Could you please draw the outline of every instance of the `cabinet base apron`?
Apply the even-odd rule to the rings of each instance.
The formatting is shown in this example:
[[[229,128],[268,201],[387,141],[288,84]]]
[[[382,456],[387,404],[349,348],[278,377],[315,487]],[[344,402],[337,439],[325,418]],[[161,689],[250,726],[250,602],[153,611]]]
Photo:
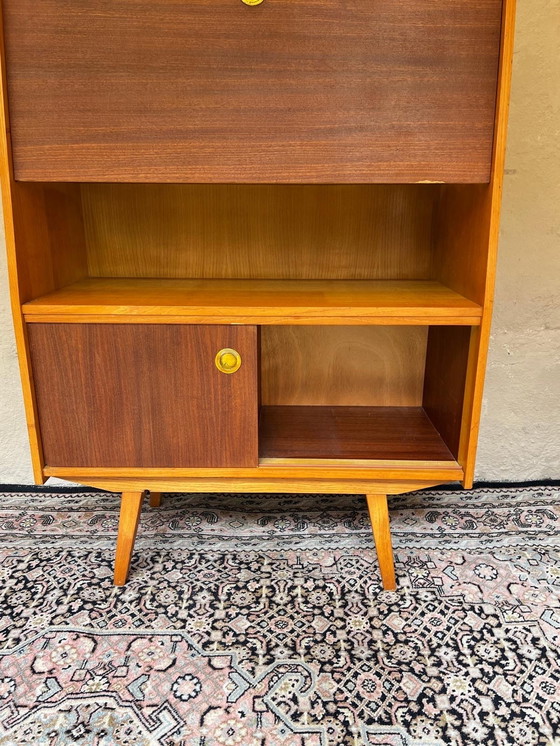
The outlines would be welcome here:
[[[65,476],[72,481],[85,483],[89,486],[122,493],[120,515],[115,557],[114,584],[121,587],[127,582],[140,515],[144,498],[149,494],[150,507],[160,507],[162,492],[260,492],[334,494],[365,494],[379,566],[383,590],[396,590],[396,584],[387,495],[404,493],[442,484],[442,480],[381,481],[323,480],[278,480],[275,484],[269,480],[247,480],[240,484],[230,479],[188,479],[181,478],[107,479],[97,477],[87,480]],[[460,470],[455,476],[457,480],[463,475]],[[453,481],[452,475],[447,481]]]

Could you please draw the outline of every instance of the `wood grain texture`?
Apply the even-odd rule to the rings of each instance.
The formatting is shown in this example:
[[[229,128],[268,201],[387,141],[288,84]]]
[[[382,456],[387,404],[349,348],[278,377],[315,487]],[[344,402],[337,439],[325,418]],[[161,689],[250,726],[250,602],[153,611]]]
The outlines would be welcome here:
[[[97,277],[141,277],[281,279],[369,279],[418,280],[430,278],[432,213],[439,187],[427,185],[265,185],[82,184],[82,193],[90,275]]]
[[[366,498],[378,559],[383,588],[385,590],[393,591],[396,590],[396,581],[391,537],[387,498],[386,494],[367,494]]]
[[[125,585],[129,572],[130,564],[136,536],[139,522],[143,499],[146,494],[142,491],[135,491],[131,492],[123,492],[121,499],[121,505],[115,558],[114,573],[114,586],[120,586]]]
[[[390,407],[262,406],[260,415],[259,438],[259,450],[261,458],[307,458],[392,459],[454,461],[453,457],[433,425],[421,407]]]
[[[425,411],[455,458],[459,458],[459,450],[465,398],[465,388],[471,339],[471,330],[467,327],[431,327],[428,336],[423,398],[422,403]]]
[[[262,403],[266,405],[396,406],[414,406],[421,405],[427,332],[427,327],[361,326],[269,326],[261,328],[261,389]]]
[[[481,182],[489,180],[492,145],[501,6],[501,0],[405,0],[397,5],[391,0],[299,0],[269,0],[252,9],[235,0],[158,0],[124,0],[116,6],[113,0],[4,0],[10,104],[12,112],[15,173],[20,180],[247,182],[412,182],[416,181]]]
[[[438,283],[429,281],[289,280],[203,280],[88,278],[25,304],[23,308],[24,315],[36,321],[56,321],[61,317],[83,323],[101,317],[106,318],[108,323],[143,322],[148,318],[156,323],[177,323],[336,324],[347,324],[349,319],[360,319],[362,324],[477,324],[481,313],[480,307]]]
[[[146,326],[35,324],[28,329],[46,463],[53,466],[100,467],[257,466],[257,380],[255,327]],[[226,376],[215,368],[214,357],[222,347],[233,347],[240,352],[243,364],[236,374]]]

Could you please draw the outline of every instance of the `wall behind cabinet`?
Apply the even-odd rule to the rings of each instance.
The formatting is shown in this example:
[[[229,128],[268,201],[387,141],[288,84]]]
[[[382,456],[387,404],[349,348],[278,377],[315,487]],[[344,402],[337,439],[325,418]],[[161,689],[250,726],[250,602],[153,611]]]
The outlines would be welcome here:
[[[558,50],[560,46],[560,0],[534,0],[517,4],[516,34],[500,246],[498,257],[496,294],[477,468],[477,478],[487,480],[524,480],[560,477],[560,210],[560,141],[558,137],[558,123],[560,115],[560,87],[558,83]]]

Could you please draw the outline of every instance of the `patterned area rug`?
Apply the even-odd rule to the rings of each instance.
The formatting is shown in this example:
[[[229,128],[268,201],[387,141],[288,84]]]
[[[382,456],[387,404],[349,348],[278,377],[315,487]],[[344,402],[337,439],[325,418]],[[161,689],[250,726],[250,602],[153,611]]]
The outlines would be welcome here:
[[[399,587],[397,592],[382,592],[364,501],[362,497],[189,495],[165,496],[161,508],[144,508],[130,579],[125,588],[112,587],[112,565],[119,504],[119,496],[96,492],[5,493],[0,506],[0,636],[0,744],[128,746],[476,746],[550,746],[560,743],[560,487],[509,488],[456,491],[431,491],[391,499],[391,511]]]

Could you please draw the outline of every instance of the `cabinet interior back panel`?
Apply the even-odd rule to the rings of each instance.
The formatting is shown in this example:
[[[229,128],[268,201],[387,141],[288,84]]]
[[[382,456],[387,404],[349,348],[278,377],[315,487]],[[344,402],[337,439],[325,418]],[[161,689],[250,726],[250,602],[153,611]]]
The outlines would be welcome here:
[[[422,405],[422,397],[428,327],[354,326],[262,326],[261,331],[261,404],[266,405],[351,406],[418,406]]]
[[[231,182],[411,182],[427,180],[454,182],[485,182],[489,177],[493,132],[502,0],[267,0],[252,8],[237,0],[3,0],[8,88],[15,175],[20,180]]]
[[[81,187],[90,276],[109,277],[140,277],[280,279],[425,279],[430,278],[432,218],[434,202],[440,187],[423,185],[241,185],[89,184]]]

